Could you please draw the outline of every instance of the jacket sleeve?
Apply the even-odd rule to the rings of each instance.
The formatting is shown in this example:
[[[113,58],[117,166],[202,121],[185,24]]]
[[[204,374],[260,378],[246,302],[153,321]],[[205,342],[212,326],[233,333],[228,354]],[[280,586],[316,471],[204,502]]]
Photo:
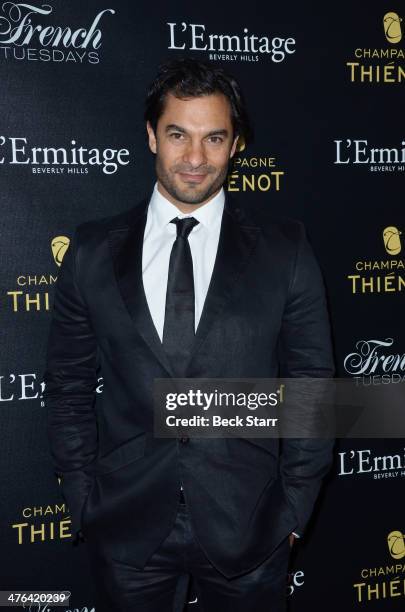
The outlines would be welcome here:
[[[54,302],[47,347],[46,368],[43,379],[45,383],[44,397],[47,419],[47,433],[55,472],[61,479],[62,494],[69,508],[73,534],[81,528],[81,514],[92,480],[91,475],[87,470],[96,457],[98,444],[96,415],[94,409],[98,359],[97,342],[92,328],[87,306],[78,286],[76,264],[78,252],[77,243],[79,232],[77,228],[62,262],[56,285]]]
[[[295,261],[292,269],[287,300],[284,311],[279,341],[280,373],[282,377],[295,379],[305,377],[316,379],[331,379],[335,372],[330,327],[323,280],[320,269],[307,239],[303,224],[299,222],[299,237],[297,243]],[[280,467],[286,495],[294,511],[298,521],[295,531],[301,536],[304,532],[316,501],[323,478],[332,466],[334,439],[320,436],[303,437],[298,429],[297,437],[285,437],[282,441],[282,451],[280,461]],[[312,408],[304,403],[305,394],[300,393],[301,389],[298,382],[298,403],[302,402],[297,412],[308,416]],[[319,380],[318,389],[327,383]],[[285,392],[288,394],[288,380]]]

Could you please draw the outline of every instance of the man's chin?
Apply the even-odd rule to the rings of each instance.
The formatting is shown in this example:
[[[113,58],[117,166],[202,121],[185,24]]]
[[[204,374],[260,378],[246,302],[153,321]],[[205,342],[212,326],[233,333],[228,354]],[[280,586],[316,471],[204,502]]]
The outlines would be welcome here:
[[[203,190],[205,191],[198,190],[193,187],[189,189],[185,190],[176,190],[176,192],[171,195],[180,202],[185,204],[196,205],[201,204],[211,197],[216,190]]]
[[[210,196],[204,196],[196,197],[198,196],[192,197],[194,196],[180,195],[182,196],[176,198],[178,201],[184,204],[197,205],[199,205],[206,201]]]

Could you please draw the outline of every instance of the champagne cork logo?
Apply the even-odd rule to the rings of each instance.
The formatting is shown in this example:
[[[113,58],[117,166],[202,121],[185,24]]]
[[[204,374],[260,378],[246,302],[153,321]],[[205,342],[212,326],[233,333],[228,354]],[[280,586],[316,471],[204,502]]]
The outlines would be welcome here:
[[[401,231],[394,226],[387,226],[383,231],[383,236],[384,244],[386,251],[389,255],[398,255],[401,251],[401,237],[400,239]]]
[[[383,20],[384,30],[387,41],[393,44],[399,43],[402,38],[402,31],[401,24],[402,18],[400,18],[398,14],[394,12],[389,12],[384,15]]]
[[[51,247],[54,260],[57,266],[61,265],[63,258],[68,248],[69,248],[70,240],[67,236],[58,236],[53,238],[51,242]]]
[[[400,531],[393,531],[388,534],[387,539],[388,546],[390,554],[394,559],[401,559],[405,557],[405,545],[404,534]]]

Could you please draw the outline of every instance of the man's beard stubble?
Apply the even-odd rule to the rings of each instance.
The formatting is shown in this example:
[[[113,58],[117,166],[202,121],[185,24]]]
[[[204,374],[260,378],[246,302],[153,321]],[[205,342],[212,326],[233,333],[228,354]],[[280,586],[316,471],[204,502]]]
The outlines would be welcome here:
[[[182,203],[189,204],[200,204],[208,199],[219,190],[225,181],[228,171],[228,166],[225,166],[216,177],[213,182],[208,185],[201,191],[196,183],[193,191],[189,192],[184,191],[178,188],[172,179],[170,174],[165,171],[161,162],[159,155],[156,155],[155,167],[157,177],[162,185],[172,198]],[[212,166],[205,166],[198,169],[196,173],[200,172],[208,175],[215,174],[216,168]],[[170,170],[175,173],[181,172],[190,173],[190,169],[183,166],[177,165]]]

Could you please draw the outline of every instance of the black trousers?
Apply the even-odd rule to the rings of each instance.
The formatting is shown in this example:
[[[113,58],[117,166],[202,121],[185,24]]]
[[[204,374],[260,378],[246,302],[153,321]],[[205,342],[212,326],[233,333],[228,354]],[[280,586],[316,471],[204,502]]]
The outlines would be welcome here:
[[[90,561],[98,596],[97,612],[182,612],[186,601],[186,580],[191,574],[199,603],[190,606],[190,610],[196,608],[202,612],[284,612],[286,608],[287,575],[290,545],[287,537],[266,560],[252,571],[232,579],[227,579],[211,564],[195,539],[189,518],[187,506],[179,501],[178,513],[172,530],[142,570],[116,560],[103,558],[89,542]]]

